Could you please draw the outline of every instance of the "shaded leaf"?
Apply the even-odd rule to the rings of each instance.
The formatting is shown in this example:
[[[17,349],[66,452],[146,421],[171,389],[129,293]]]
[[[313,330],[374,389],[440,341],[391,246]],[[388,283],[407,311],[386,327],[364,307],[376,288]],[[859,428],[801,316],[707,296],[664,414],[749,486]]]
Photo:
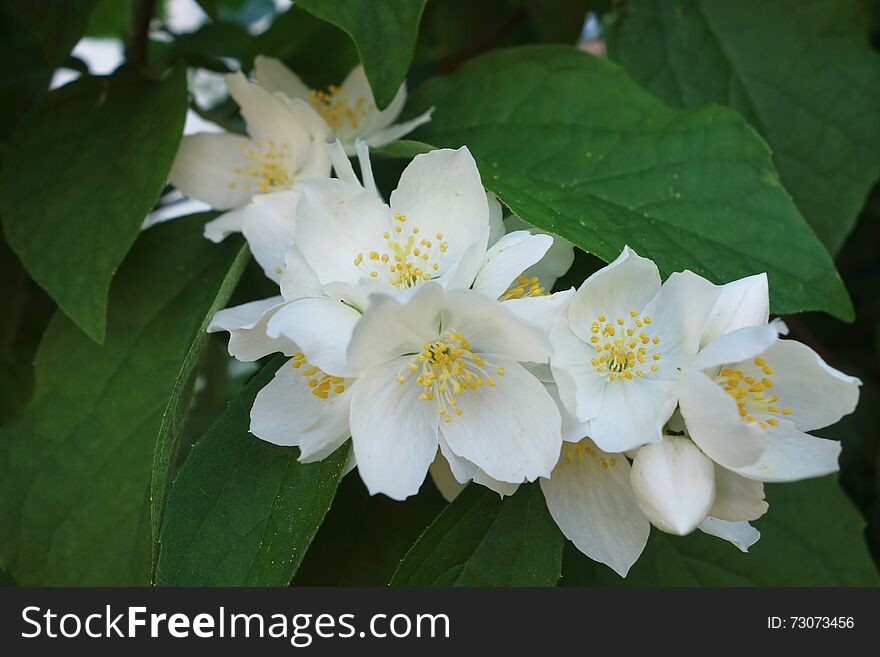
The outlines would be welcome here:
[[[866,0],[749,0],[733,3],[692,0],[669,2],[633,0],[625,5],[609,36],[609,52],[645,87],[666,101],[686,108],[720,102],[736,109],[768,140],[781,179],[805,217],[832,253],[837,251],[852,227],[868,192],[880,172],[880,56],[869,42],[871,3]]]
[[[496,51],[467,63],[453,75],[432,80],[415,93],[410,107],[414,113],[435,105],[434,119],[414,132],[414,138],[439,146],[468,145],[477,159],[485,185],[525,221],[559,235],[610,262],[626,244],[656,261],[664,275],[686,267],[719,283],[766,270],[770,278],[771,300],[777,314],[819,308],[845,319],[852,318],[852,306],[827,252],[811,231],[777,178],[767,146],[733,110],[716,107],[699,110],[678,110],[667,107],[636,85],[618,65],[565,46],[535,46]]]
[[[278,357],[265,367],[230,404],[225,412],[193,448],[171,489],[161,533],[156,583],[162,586],[283,586],[289,583],[332,502],[347,458],[348,443],[319,463],[299,464],[297,449],[276,446],[261,440],[249,433],[251,407],[257,394],[272,378],[285,359]]]
[[[440,514],[408,552],[391,581],[391,585],[408,586],[553,586],[561,574],[563,537],[550,516],[538,484],[524,485],[513,496],[502,499],[497,493],[472,483]]]
[[[32,28],[38,35],[51,69],[61,64],[76,43],[87,30],[90,15],[95,4],[95,0],[28,0],[24,2],[11,2],[9,5],[23,22]]]
[[[228,273],[240,252],[240,241],[232,240],[218,247],[202,238],[203,222],[189,217],[158,226],[142,234],[112,287],[106,344],[99,347],[58,312],[47,330],[35,360],[36,383],[33,400],[16,419],[0,428],[0,560],[21,584],[84,585],[148,584],[150,568],[150,465],[156,437],[181,368],[210,311],[228,291]]]
[[[180,139],[187,103],[184,69],[179,69],[163,82],[150,82],[123,68],[111,77],[84,77],[51,93],[21,124],[6,153],[0,186],[0,208],[7,241],[31,275],[90,337],[100,342],[104,337],[107,294],[113,274],[137,236],[142,223],[162,191]]]

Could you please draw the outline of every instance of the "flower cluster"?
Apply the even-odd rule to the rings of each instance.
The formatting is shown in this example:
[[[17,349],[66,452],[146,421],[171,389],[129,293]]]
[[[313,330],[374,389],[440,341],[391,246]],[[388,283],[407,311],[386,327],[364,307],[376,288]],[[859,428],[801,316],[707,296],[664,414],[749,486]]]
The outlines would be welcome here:
[[[208,331],[229,331],[229,353],[248,362],[281,351],[288,359],[253,402],[250,432],[267,442],[298,447],[303,463],[323,459],[351,438],[349,469],[356,469],[369,490],[401,500],[416,493],[429,473],[448,500],[470,481],[509,496],[523,483],[539,481],[550,512],[564,534],[585,554],[625,575],[644,549],[651,526],[680,536],[699,529],[747,550],[760,536],[749,523],[767,512],[762,482],[792,481],[836,471],[840,444],[806,433],[832,424],[856,407],[859,381],[830,367],[807,346],[782,337],[788,330],[780,320],[769,321],[768,282],[763,274],[718,286],[689,271],[673,273],[664,283],[655,264],[628,248],[575,289],[549,292],[574,261],[572,245],[502,214],[501,204],[485,189],[468,148],[436,150],[413,158],[386,203],[374,181],[367,148],[399,137],[431,116],[391,127],[406,97],[403,88],[389,108],[378,113],[360,67],[329,93],[311,91],[278,61],[257,59],[256,84],[234,75],[227,81],[248,125],[249,139],[227,135],[190,137],[181,149],[171,180],[190,194],[228,212],[208,227],[210,239],[241,229],[265,274],[280,285],[280,295],[220,311]],[[357,155],[361,176],[357,177],[347,155]]]

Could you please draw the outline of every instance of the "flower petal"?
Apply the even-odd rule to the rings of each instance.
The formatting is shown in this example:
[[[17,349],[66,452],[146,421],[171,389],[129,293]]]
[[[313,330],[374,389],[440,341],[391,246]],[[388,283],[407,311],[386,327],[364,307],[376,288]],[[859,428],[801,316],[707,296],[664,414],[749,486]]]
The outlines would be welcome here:
[[[630,380],[617,380],[608,382],[604,389],[599,413],[590,420],[590,436],[602,449],[612,452],[624,452],[647,443],[660,443],[662,427],[671,416],[676,406],[676,383],[665,381],[654,381],[644,378],[636,377]]]
[[[737,363],[755,357],[763,352],[776,342],[780,334],[788,332],[786,326],[778,319],[769,324],[758,326],[744,327],[723,335],[703,347],[692,362],[693,367],[706,370],[728,364]]]
[[[574,293],[574,287],[549,295],[545,295],[508,300],[503,302],[505,308],[513,313],[517,317],[549,334],[559,318],[564,316],[571,298]]]
[[[254,59],[254,77],[260,86],[272,93],[280,92],[292,99],[297,98],[308,101],[311,90],[300,78],[278,59],[259,55]]]
[[[226,331],[230,333],[228,349],[230,355],[242,362],[252,362],[274,352],[282,352],[289,356],[293,355],[298,349],[295,344],[285,337],[271,338],[266,334],[266,328],[269,321],[285,304],[283,297],[273,297],[221,310],[214,315],[207,329],[209,333]]]
[[[644,549],[650,532],[650,524],[639,508],[630,482],[630,464],[624,456],[605,453],[594,446],[591,441],[585,440],[580,444],[563,450],[557,466],[549,479],[541,479],[540,483],[550,513],[563,533],[585,555],[610,567],[624,578]]]
[[[285,300],[290,301],[308,296],[322,296],[323,288],[315,272],[308,264],[297,247],[293,245],[285,255],[285,264],[280,279],[281,292]]]
[[[838,461],[841,450],[840,442],[816,437],[799,431],[789,421],[781,420],[778,426],[765,428],[767,445],[758,462],[741,467],[731,469],[743,476],[765,482],[775,482],[794,481],[826,475],[839,470]]]
[[[487,246],[491,247],[503,237],[506,231],[505,223],[503,219],[503,211],[500,203],[495,194],[491,192],[486,192],[489,211],[489,218],[490,232]]]
[[[393,142],[403,137],[414,130],[418,127],[430,121],[434,110],[433,107],[422,114],[410,120],[401,123],[395,124],[379,130],[370,135],[363,133],[366,144],[372,148],[378,148]]]
[[[574,260],[574,245],[569,241],[530,225],[515,215],[511,215],[504,221],[506,228],[509,232],[523,229],[528,230],[533,234],[546,234],[552,237],[553,243],[542,259],[523,273],[526,278],[538,277],[540,283],[546,290],[551,290],[559,277],[565,274],[570,268]]]
[[[757,275],[746,277],[721,286],[716,286],[717,298],[705,326],[700,346],[707,344],[724,334],[748,326],[758,326],[767,324],[769,315],[769,299],[768,280],[765,272]]]
[[[715,480],[716,492],[714,504],[709,512],[710,516],[719,519],[733,522],[755,520],[761,517],[768,509],[768,505],[765,500],[763,483],[743,477],[731,471],[716,465],[715,470]]]
[[[358,372],[349,366],[345,355],[354,328],[361,316],[358,312],[343,303],[324,297],[306,297],[285,304],[268,323],[267,332],[270,337],[284,336],[297,344],[309,362],[329,374],[337,376],[352,376]]]
[[[402,500],[418,491],[437,452],[438,446],[437,425],[439,418],[433,405],[417,399],[422,390],[413,376],[403,384],[398,384],[395,379],[408,362],[406,358],[400,358],[370,370],[359,380],[353,391],[350,416],[353,445],[359,472],[370,493],[383,493],[393,499]]]
[[[450,469],[451,472],[457,482],[463,485],[472,480],[478,470],[474,464],[463,458],[455,454],[446,441],[442,434],[438,432],[439,445],[440,453]]]
[[[532,235],[525,230],[507,234],[487,251],[482,267],[477,275],[472,288],[494,299],[500,297],[525,270],[539,261],[552,245],[552,238],[546,235]]]
[[[757,542],[760,538],[760,532],[745,521],[735,522],[731,522],[709,516],[698,526],[700,530],[707,534],[721,538],[730,542],[743,552],[747,553],[749,548]]]
[[[246,204],[254,194],[244,187],[252,180],[239,171],[244,164],[244,149],[249,143],[248,139],[229,133],[199,133],[183,137],[182,141],[169,176],[170,182],[188,196],[206,202],[213,208],[220,210],[232,209]]]
[[[714,461],[724,467],[731,469],[755,463],[767,447],[767,435],[757,424],[742,421],[735,400],[713,381],[697,369],[687,369],[681,375],[678,389],[680,409],[690,435],[695,443]]]
[[[456,408],[460,415],[452,415],[450,422],[440,422],[440,431],[454,453],[476,465],[491,478],[510,483],[531,481],[541,476],[548,476],[556,462],[561,444],[561,417],[555,403],[541,383],[517,362],[503,356],[486,356],[486,369],[503,368],[505,374],[497,376],[495,387],[487,385],[470,390],[464,390],[458,395]],[[422,401],[436,415],[438,402]]]
[[[631,475],[632,484],[639,507],[652,523],[664,532],[680,535],[690,534],[705,518],[715,502],[714,463],[688,438],[665,436],[662,442],[645,446],[639,449],[634,458]]]
[[[429,467],[429,473],[436,487],[444,499],[448,502],[453,502],[465,487],[465,484],[459,483],[453,474],[449,463],[439,450],[438,451],[435,458]]]
[[[215,243],[220,243],[231,234],[241,232],[244,221],[244,206],[230,210],[207,222],[204,227],[203,234],[205,238]]]
[[[276,282],[280,282],[284,268],[286,251],[293,245],[296,213],[296,207],[300,196],[299,192],[289,191],[282,191],[269,194],[255,196],[245,208],[242,232],[253,256],[263,269],[267,277]]]
[[[591,275],[576,292],[569,308],[569,318],[572,330],[583,342],[589,342],[592,323],[596,321],[600,313],[610,317],[628,317],[632,309],[641,311],[658,292],[661,286],[660,276],[656,265],[650,260],[639,256],[627,246],[615,261]]]
[[[473,478],[474,483],[481,485],[495,492],[502,497],[509,497],[516,493],[520,485],[519,483],[511,483],[496,480],[489,476],[483,471],[478,469]]]
[[[470,152],[465,146],[456,150],[440,149],[416,156],[403,172],[396,190],[391,194],[390,204],[393,211],[405,215],[409,226],[417,226],[431,241],[440,233],[447,246],[446,251],[438,262],[441,273],[452,264],[457,263],[472,244],[478,244],[485,251],[488,239],[489,209],[486,193],[482,185],[479,172]]]

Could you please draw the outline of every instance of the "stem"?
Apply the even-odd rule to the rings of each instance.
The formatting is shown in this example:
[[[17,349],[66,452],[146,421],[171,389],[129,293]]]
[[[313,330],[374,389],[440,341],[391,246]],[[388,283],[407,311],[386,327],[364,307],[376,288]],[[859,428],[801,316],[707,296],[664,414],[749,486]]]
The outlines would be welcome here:
[[[126,58],[129,63],[140,69],[146,68],[148,61],[149,26],[154,13],[155,5],[155,0],[130,0],[129,9],[129,22],[126,46]]]

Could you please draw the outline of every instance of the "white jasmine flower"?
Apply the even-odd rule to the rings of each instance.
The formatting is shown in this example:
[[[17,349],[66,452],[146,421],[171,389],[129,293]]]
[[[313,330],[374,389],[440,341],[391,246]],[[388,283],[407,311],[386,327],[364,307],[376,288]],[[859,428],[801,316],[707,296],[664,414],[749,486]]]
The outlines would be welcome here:
[[[302,80],[279,60],[259,55],[255,60],[255,78],[260,85],[271,92],[280,92],[289,98],[307,102],[324,120],[336,139],[340,141],[348,155],[354,155],[356,151],[355,143],[362,139],[369,147],[377,148],[403,137],[420,125],[429,121],[433,108],[412,120],[392,125],[401,113],[407,98],[406,85],[402,84],[389,106],[380,112],[376,106],[373,94],[362,65],[355,66],[339,87],[331,85],[326,92],[309,88]]]
[[[555,323],[550,334],[553,351],[551,366],[564,405],[582,422],[589,423],[589,434],[598,446],[607,452],[624,452],[644,444],[661,441],[661,429],[676,407],[676,384],[681,368],[688,364],[698,350],[704,326],[718,296],[714,285],[690,272],[673,274],[663,286],[656,265],[625,247],[620,256],[612,263],[589,277],[573,296],[566,314]]]
[[[854,410],[858,400],[860,381],[829,366],[810,348],[796,341],[780,339],[779,335],[787,330],[779,320],[765,326],[747,326],[723,335],[706,345],[682,374],[679,391],[681,410],[689,434],[698,447],[716,463],[745,477],[759,481],[791,481],[828,474],[838,469],[839,443],[805,433],[828,426]]]
[[[228,211],[205,226],[205,236],[218,243],[230,233],[241,231],[245,207],[256,195],[295,189],[301,179],[313,176],[329,176],[330,162],[324,144],[330,136],[329,129],[309,105],[303,101],[272,93],[249,81],[240,73],[225,76],[230,94],[239,105],[247,128],[248,137],[227,133],[201,133],[184,137],[170,175],[170,182],[192,198],[206,202],[214,209]]]
[[[550,235],[553,241],[551,246],[540,260],[522,272],[516,282],[520,287],[531,288],[537,286],[544,290],[552,290],[557,280],[569,270],[574,260],[574,247],[572,243],[562,238],[530,225],[515,215],[510,215],[504,219],[504,229],[507,233],[511,233],[524,230],[534,234]]]
[[[440,447],[454,471],[463,463],[472,463],[492,479],[515,484],[548,475],[556,461],[561,442],[559,410],[543,386],[521,363],[546,361],[550,347],[540,331],[520,321],[497,302],[471,290],[445,291],[439,284],[429,284],[395,297],[378,294],[353,330],[347,353],[348,366],[360,374],[352,393],[350,426],[359,472],[371,493],[380,492],[399,500],[417,492]],[[288,334],[328,331],[331,323],[316,313],[307,318],[298,313],[299,327],[287,326]]]

